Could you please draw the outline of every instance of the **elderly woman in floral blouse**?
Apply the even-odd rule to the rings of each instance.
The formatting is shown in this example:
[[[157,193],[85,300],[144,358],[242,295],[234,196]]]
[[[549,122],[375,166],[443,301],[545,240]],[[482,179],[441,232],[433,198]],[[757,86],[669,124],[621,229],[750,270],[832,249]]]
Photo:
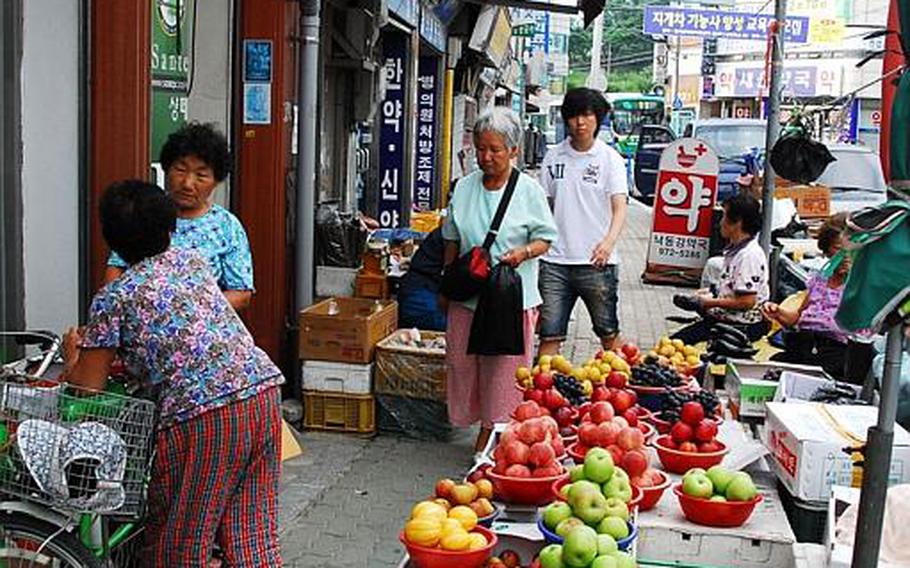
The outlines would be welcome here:
[[[176,222],[175,203],[157,187],[137,180],[112,184],[104,193],[100,205],[103,236],[111,248],[128,266],[122,274],[99,291],[92,302],[88,321],[82,332],[72,329],[65,336],[66,376],[70,383],[103,390],[115,355],[120,357],[131,374],[142,379],[150,395],[157,399],[160,415],[156,443],[156,456],[149,489],[149,507],[142,561],[149,566],[207,566],[216,541],[223,552],[226,564],[233,566],[279,566],[281,562],[277,540],[276,499],[280,469],[280,429],[279,386],[284,380],[279,370],[258,347],[219,287],[203,256],[191,249],[169,246]]]

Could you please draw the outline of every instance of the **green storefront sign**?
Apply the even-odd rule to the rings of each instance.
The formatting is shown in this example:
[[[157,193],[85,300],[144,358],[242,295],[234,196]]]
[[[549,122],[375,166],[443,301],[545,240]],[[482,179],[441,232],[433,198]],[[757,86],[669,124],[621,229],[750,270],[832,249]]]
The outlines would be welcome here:
[[[150,159],[154,172],[154,181],[163,187],[164,176],[158,163],[160,151],[168,136],[186,123],[187,113],[187,99],[192,66],[191,56],[192,52],[195,8],[195,0],[152,0],[151,87]]]

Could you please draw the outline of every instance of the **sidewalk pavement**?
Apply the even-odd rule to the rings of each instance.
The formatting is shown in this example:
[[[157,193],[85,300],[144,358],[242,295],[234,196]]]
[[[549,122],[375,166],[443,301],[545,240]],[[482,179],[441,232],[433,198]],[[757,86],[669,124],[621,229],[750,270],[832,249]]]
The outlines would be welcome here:
[[[284,463],[279,501],[279,534],[285,566],[315,568],[396,567],[405,553],[397,537],[413,504],[431,493],[437,479],[444,477],[461,478],[471,465],[476,428],[456,432],[455,438],[448,443],[420,441],[389,435],[380,435],[371,439],[308,431],[298,435],[304,450],[303,455]],[[619,245],[621,259],[619,305],[622,335],[646,349],[654,345],[667,328],[666,316],[674,312],[671,299],[677,288],[642,285],[640,278],[645,264],[651,222],[650,209],[634,201],[629,207],[629,219]],[[563,351],[572,361],[584,361],[599,349],[599,341],[593,335],[586,310],[579,304],[576,308]]]

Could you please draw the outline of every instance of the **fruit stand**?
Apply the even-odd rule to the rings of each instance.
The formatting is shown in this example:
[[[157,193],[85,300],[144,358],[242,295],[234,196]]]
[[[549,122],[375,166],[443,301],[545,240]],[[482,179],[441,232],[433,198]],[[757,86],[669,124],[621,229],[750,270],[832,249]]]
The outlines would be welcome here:
[[[437,508],[435,521],[420,518],[426,502],[416,504],[400,537],[412,556],[402,560],[401,567],[457,566],[498,568],[523,566],[601,568],[647,565],[708,566],[793,566],[795,538],[778,497],[762,444],[752,439],[746,427],[732,419],[715,394],[700,390],[694,376],[701,371],[696,348],[664,340],[646,354],[633,345],[599,355],[577,367],[561,356],[542,357],[534,368],[516,370],[516,387],[522,390],[524,401],[514,410],[510,423],[497,425],[485,450],[463,481],[440,480],[435,486],[435,501],[450,512],[467,508],[475,513],[459,526]],[[478,497],[491,486],[492,498]],[[476,529],[487,524],[489,532]]]

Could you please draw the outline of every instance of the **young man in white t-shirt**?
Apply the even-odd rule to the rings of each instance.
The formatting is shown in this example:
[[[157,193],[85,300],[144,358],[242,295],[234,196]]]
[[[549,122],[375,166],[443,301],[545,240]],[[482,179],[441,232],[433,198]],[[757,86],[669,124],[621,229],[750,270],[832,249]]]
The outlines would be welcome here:
[[[615,248],[626,219],[628,186],[625,162],[619,153],[596,137],[609,109],[606,99],[598,91],[580,87],[566,93],[561,110],[569,137],[548,152],[541,167],[540,180],[551,202],[559,236],[541,262],[540,289],[543,299],[540,316],[540,354],[556,354],[566,337],[569,318],[578,298],[582,299],[590,314],[594,330],[605,349],[611,348],[619,332],[617,312],[618,258]]]

